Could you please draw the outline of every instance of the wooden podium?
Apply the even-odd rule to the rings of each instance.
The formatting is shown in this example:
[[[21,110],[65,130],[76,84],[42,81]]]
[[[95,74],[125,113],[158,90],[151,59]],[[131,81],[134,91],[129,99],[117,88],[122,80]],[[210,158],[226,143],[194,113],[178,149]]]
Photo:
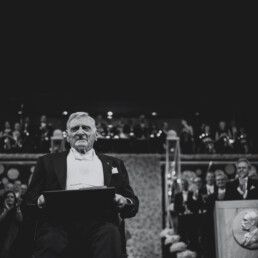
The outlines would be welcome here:
[[[258,200],[242,200],[240,201],[216,201],[214,215],[215,230],[216,252],[216,258],[258,258],[258,248],[254,247],[248,249],[248,246],[244,247],[242,243],[244,235],[248,232],[242,229],[242,217],[250,211],[258,211]]]

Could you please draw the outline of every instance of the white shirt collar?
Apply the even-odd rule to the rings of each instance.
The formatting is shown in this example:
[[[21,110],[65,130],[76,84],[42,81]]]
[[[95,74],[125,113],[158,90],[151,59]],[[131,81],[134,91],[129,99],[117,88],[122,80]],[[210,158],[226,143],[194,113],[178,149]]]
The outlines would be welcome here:
[[[89,150],[89,151],[84,154],[79,153],[75,148],[71,147],[70,151],[73,155],[76,160],[85,160],[92,161],[95,155],[95,153],[94,149]]]
[[[226,189],[222,189],[218,188],[218,193],[221,194],[221,193],[225,193]]]

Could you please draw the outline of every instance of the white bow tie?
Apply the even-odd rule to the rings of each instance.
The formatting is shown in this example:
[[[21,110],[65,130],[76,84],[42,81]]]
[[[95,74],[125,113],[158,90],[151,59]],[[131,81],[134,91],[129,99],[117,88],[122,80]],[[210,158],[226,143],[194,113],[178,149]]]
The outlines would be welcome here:
[[[74,156],[76,160],[86,160],[91,161],[92,159],[93,158],[89,155],[87,155],[75,154]]]
[[[85,160],[92,161],[93,159],[93,153],[91,152],[89,152],[85,154],[80,154],[80,153],[76,151],[72,151],[74,156],[75,160]]]

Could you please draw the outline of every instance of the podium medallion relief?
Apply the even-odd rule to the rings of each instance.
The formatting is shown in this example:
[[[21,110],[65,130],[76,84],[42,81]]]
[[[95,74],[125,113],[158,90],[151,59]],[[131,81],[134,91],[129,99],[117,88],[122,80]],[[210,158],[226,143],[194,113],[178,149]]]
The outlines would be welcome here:
[[[246,209],[239,212],[234,219],[232,232],[235,240],[238,244],[244,248],[252,250],[258,249],[258,210],[256,209]]]

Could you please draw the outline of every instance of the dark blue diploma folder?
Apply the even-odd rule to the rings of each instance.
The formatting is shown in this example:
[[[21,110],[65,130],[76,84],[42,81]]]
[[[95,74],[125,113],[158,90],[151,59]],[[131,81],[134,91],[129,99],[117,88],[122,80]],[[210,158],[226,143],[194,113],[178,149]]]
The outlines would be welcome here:
[[[89,188],[76,190],[62,190],[44,191],[43,193],[45,200],[46,205],[44,210],[46,215],[51,219],[60,220],[73,220],[78,221],[95,220],[115,222],[116,224],[118,217],[118,212],[115,206],[114,200],[115,196],[115,187],[93,187]]]

